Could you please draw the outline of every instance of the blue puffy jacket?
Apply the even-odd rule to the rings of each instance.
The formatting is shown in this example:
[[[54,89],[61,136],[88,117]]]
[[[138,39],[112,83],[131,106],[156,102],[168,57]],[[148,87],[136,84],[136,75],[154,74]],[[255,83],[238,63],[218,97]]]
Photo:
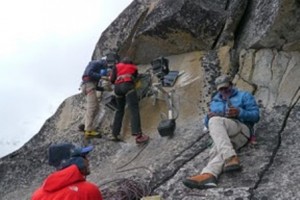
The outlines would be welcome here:
[[[100,73],[103,68],[105,70],[107,67],[107,65],[105,61],[101,60],[93,60],[91,61],[90,61],[85,70],[82,76],[83,81],[93,81],[98,82],[101,77],[101,73]]]
[[[213,97],[211,102],[210,105],[210,112],[216,113],[219,116],[225,116],[226,111],[230,105],[231,106],[232,106],[239,109],[239,114],[236,119],[237,119],[247,125],[251,131],[252,133],[253,125],[260,120],[259,108],[257,104],[253,95],[248,92],[239,90],[236,88],[232,88],[232,94],[229,98],[228,100],[223,100],[219,92]],[[209,119],[207,114],[204,121],[206,127],[208,127],[208,123]]]

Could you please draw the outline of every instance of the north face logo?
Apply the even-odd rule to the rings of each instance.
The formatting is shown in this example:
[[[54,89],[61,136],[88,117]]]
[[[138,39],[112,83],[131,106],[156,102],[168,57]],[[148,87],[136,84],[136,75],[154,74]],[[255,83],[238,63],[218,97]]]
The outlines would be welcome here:
[[[77,186],[69,186],[69,189],[73,191],[78,192],[78,190],[79,190]]]

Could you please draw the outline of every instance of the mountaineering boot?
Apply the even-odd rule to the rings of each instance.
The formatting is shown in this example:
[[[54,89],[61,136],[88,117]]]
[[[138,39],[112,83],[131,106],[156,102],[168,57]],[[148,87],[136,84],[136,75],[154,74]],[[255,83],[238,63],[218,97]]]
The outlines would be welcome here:
[[[183,179],[183,184],[187,187],[192,189],[195,188],[200,189],[204,189],[213,188],[217,186],[217,180],[215,176],[209,173],[204,173],[202,174],[187,178],[184,181]]]
[[[101,138],[102,137],[101,134],[95,131],[85,131],[84,134],[85,138]]]
[[[223,170],[223,172],[230,172],[237,171],[241,170],[242,166],[241,167],[239,159],[236,155],[231,157],[227,159],[226,159]]]
[[[141,134],[137,134],[135,139],[137,144],[147,143],[149,140],[150,139],[149,136],[148,136],[144,134],[140,133]]]

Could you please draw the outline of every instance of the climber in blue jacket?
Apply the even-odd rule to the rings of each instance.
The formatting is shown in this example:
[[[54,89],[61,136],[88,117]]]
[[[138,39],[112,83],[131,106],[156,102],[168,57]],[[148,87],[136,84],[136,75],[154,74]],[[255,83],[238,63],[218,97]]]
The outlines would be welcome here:
[[[253,126],[260,120],[259,108],[253,95],[248,92],[240,90],[234,87],[229,76],[223,75],[217,78],[215,82],[218,92],[214,95],[210,104],[210,108],[209,112],[206,116],[204,122],[209,131],[209,133],[213,141],[213,145],[210,154],[209,162],[199,175],[194,176],[187,178],[183,181],[184,185],[190,188],[194,188],[203,189],[215,187],[217,186],[217,177],[223,172],[239,171],[241,168],[240,162],[235,150],[240,148],[248,142],[253,132]]]
[[[101,137],[101,134],[95,130],[94,123],[94,119],[96,116],[99,109],[98,100],[96,93],[96,90],[103,91],[104,89],[100,87],[98,87],[98,83],[106,71],[107,69],[107,64],[106,60],[102,59],[98,60],[94,60],[90,61],[86,67],[82,76],[82,80],[81,89],[82,93],[86,96],[86,108],[85,119],[84,134],[86,138],[93,137]]]

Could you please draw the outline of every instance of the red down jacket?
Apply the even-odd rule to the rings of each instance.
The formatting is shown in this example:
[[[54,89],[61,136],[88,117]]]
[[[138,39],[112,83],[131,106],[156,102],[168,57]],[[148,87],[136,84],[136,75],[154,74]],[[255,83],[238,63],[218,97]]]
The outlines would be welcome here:
[[[91,183],[86,181],[84,176],[80,172],[76,165],[71,166],[66,168],[62,170],[54,172],[48,176],[41,187],[36,190],[32,196],[32,200],[103,200],[102,195],[100,191],[97,186]]]
[[[114,84],[120,84],[126,82],[134,82],[133,78],[136,78],[138,74],[138,70],[137,66],[133,64],[131,64],[121,63],[123,62],[119,63],[113,68],[112,73],[110,79],[111,77],[111,82]]]

